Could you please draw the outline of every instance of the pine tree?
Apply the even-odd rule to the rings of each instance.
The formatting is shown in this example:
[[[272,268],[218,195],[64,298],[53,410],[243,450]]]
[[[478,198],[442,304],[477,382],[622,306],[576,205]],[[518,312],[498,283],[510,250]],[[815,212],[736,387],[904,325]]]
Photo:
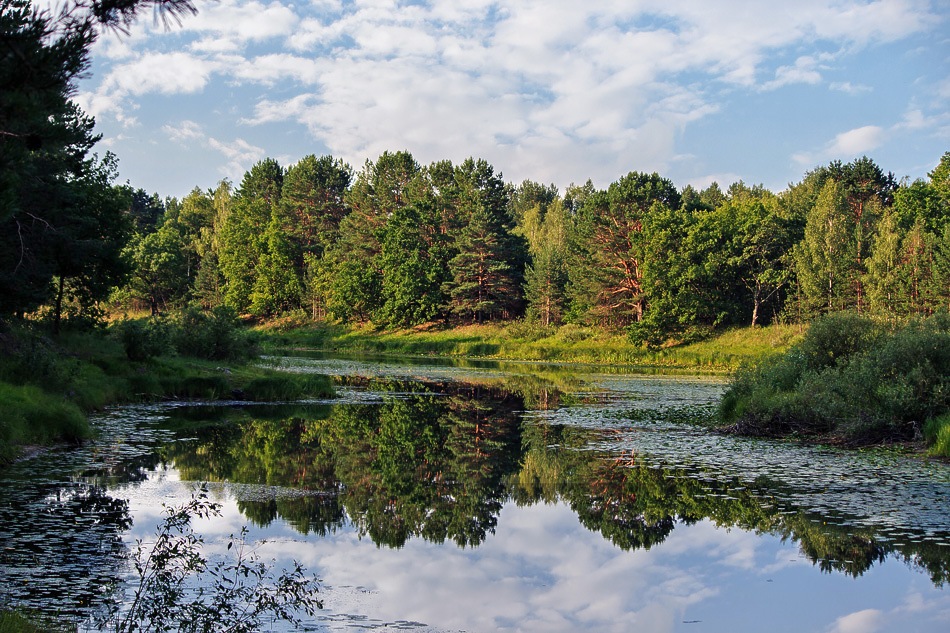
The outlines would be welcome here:
[[[462,319],[477,322],[498,318],[512,318],[521,314],[524,307],[523,291],[527,246],[523,238],[512,233],[513,223],[509,214],[506,188],[501,178],[486,161],[469,158],[456,168],[456,180],[459,190],[459,212],[465,223],[454,244],[455,255],[447,264],[453,280],[442,288],[450,297],[450,311]]]

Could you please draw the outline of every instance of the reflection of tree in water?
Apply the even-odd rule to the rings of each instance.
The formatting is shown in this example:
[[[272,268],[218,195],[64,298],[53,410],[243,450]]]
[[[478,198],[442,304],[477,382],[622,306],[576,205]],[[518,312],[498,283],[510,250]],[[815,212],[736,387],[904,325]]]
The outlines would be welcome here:
[[[802,553],[824,572],[838,572],[858,577],[891,554],[928,572],[935,584],[941,585],[950,580],[950,553],[945,546],[924,542],[884,543],[873,529],[827,523],[819,513],[803,509],[791,512],[774,504],[772,481],[758,481],[746,486],[737,479],[723,478],[720,474],[662,467],[631,455],[621,456],[600,454],[587,450],[592,430],[537,424],[524,429],[525,451],[522,470],[511,480],[512,497],[521,505],[561,498],[569,503],[585,527],[597,531],[623,549],[649,548],[663,541],[678,523],[690,524],[706,518],[722,527],[738,527],[745,530],[770,533],[799,544]]]
[[[518,468],[520,452],[520,413],[524,400],[503,390],[455,383],[435,385],[440,393],[428,392],[417,383],[410,394],[402,383],[386,385],[397,394],[380,404],[334,406],[316,416],[250,420],[238,425],[207,429],[197,441],[179,443],[165,448],[184,478],[277,486],[308,493],[259,499],[240,498],[239,507],[250,520],[264,526],[280,516],[302,532],[328,533],[343,524],[344,510],[355,526],[375,542],[398,548],[414,535],[438,542],[450,539],[463,546],[479,544],[494,527],[507,492],[503,481]]]
[[[562,500],[572,507],[582,524],[624,549],[649,548],[665,540],[677,525],[708,519],[718,525],[768,533],[799,543],[803,554],[823,570],[858,576],[891,554],[927,571],[938,585],[949,578],[947,548],[924,542],[882,543],[873,529],[824,523],[825,516],[808,508],[779,507],[774,498],[792,498],[796,492],[764,479],[744,484],[734,477],[695,469],[661,467],[632,455],[605,454],[589,450],[592,441],[610,444],[612,430],[521,422],[527,388],[515,395],[501,388],[453,383],[401,383],[393,381],[369,385],[376,392],[388,389],[394,394],[378,404],[340,405],[276,419],[256,419],[206,432],[197,443],[172,445],[168,450],[185,478],[277,486],[283,491],[267,496],[239,495],[239,506],[249,519],[263,526],[281,516],[300,532],[331,533],[349,521],[377,544],[400,547],[414,536],[437,542],[451,540],[462,546],[479,545],[494,528],[502,505],[510,499],[521,505]]]
[[[497,515],[507,495],[503,480],[518,467],[519,448],[518,433],[522,401],[505,392],[484,387],[458,386],[446,389],[448,397],[415,394],[372,408],[339,407],[332,418],[341,440],[337,472],[344,489],[343,501],[349,516],[361,532],[367,534],[377,543],[399,547],[411,536],[420,536],[437,543],[449,538],[462,546],[479,544],[497,523]]]

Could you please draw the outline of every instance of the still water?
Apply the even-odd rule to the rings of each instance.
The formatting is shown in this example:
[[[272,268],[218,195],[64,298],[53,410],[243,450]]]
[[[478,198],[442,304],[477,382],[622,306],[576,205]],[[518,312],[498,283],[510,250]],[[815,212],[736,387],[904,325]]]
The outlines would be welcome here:
[[[210,555],[223,554],[229,536],[246,525],[263,558],[284,569],[298,560],[321,579],[324,608],[306,627],[315,631],[790,631],[849,632],[950,630],[950,465],[879,451],[852,452],[721,436],[689,422],[708,416],[724,386],[717,378],[658,376],[523,364],[400,363],[301,357],[268,359],[289,371],[313,371],[337,376],[339,397],[329,401],[275,405],[179,403],[118,408],[96,418],[101,439],[82,448],[49,452],[0,472],[0,602],[73,619],[85,629],[104,604],[121,598],[129,570],[126,556],[136,539],[149,539],[162,517],[163,505],[186,501],[196,482],[206,482],[224,514],[195,523]]]

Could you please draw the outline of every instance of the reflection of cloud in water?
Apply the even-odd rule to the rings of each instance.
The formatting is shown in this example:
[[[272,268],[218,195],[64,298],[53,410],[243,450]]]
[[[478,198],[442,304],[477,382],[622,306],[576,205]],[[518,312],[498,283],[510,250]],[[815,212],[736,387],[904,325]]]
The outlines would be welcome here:
[[[250,538],[269,540],[259,551],[263,559],[287,568],[296,559],[323,580],[325,609],[318,615],[317,630],[516,631],[761,631],[867,631],[901,629],[943,633],[947,629],[950,595],[896,561],[875,568],[859,582],[840,574],[820,574],[799,552],[795,544],[737,529],[720,529],[707,519],[690,526],[679,524],[665,541],[649,550],[624,551],[580,525],[574,511],[562,504],[519,507],[508,503],[502,511],[496,532],[475,549],[460,549],[451,543],[436,544],[413,538],[401,549],[380,548],[348,527],[328,537],[302,536],[280,520],[263,529],[251,528]],[[125,491],[138,518],[130,537],[147,537],[160,516],[162,500],[185,499],[189,491],[171,471]],[[224,516],[196,522],[196,528],[205,538],[209,553],[224,554],[228,535],[238,533],[246,521],[225,488],[212,487],[212,497],[224,502]]]

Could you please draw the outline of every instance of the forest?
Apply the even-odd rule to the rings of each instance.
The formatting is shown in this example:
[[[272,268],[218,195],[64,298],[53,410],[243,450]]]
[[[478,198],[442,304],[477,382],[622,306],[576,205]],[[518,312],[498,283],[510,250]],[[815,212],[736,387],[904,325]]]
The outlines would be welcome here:
[[[255,164],[236,188],[226,180],[177,200],[115,184],[115,158],[87,161],[87,179],[68,184],[86,199],[47,219],[25,211],[6,219],[2,307],[6,316],[38,315],[56,324],[66,317],[88,322],[109,311],[148,310],[153,316],[189,305],[210,309],[223,305],[259,321],[303,311],[312,319],[400,328],[436,322],[448,325],[524,318],[542,326],[577,323],[627,331],[634,340],[651,345],[694,339],[722,326],[811,321],[817,315],[848,310],[890,320],[929,315],[950,304],[950,152],[925,179],[899,182],[868,157],[817,167],[780,194],[738,181],[723,191],[716,182],[702,190],[679,188],[657,173],[630,172],[600,191],[589,182],[565,188],[528,181],[512,185],[485,160],[470,158],[456,165],[447,160],[421,166],[408,151],[385,153],[356,171],[339,158],[311,155],[286,168],[270,158]]]

